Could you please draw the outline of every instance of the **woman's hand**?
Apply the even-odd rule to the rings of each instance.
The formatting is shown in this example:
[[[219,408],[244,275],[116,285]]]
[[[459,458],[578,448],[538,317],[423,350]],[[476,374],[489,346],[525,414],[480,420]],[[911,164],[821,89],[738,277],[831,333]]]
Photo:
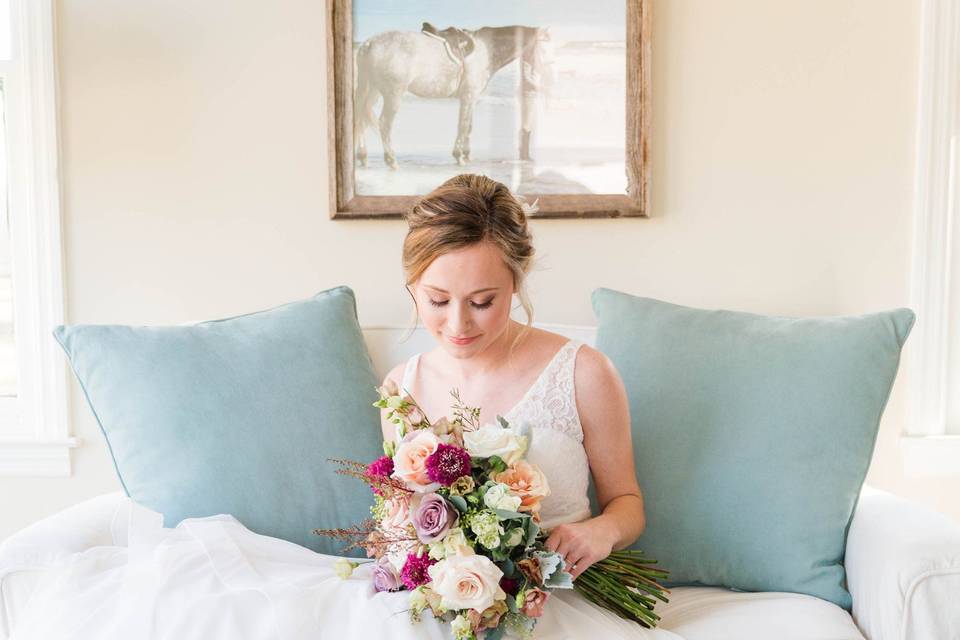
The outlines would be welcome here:
[[[552,529],[545,543],[547,549],[558,552],[564,559],[566,569],[575,579],[591,565],[609,556],[618,536],[602,515],[579,522],[558,525]]]

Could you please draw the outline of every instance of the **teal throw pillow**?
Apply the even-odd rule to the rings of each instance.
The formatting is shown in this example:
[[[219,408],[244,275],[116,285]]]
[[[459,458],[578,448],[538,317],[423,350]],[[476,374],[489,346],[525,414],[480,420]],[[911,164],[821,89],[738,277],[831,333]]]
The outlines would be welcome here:
[[[635,545],[671,571],[669,586],[697,584],[723,586],[749,591],[783,591],[810,594],[851,609],[843,568],[846,534],[873,451],[880,418],[897,371],[902,346],[914,323],[914,313],[907,308],[852,317],[773,317],[733,311],[694,309],[599,287],[591,296],[598,322],[596,347],[610,358],[622,376],[629,398],[636,472],[645,499],[646,529]]]
[[[57,327],[53,333],[65,351],[108,444],[124,490],[134,500],[163,514],[166,527],[173,527],[185,518],[229,513],[257,533],[281,538],[323,553],[338,554],[343,543],[313,534],[313,529],[347,527],[368,518],[372,495],[365,484],[337,474],[328,457],[372,461],[382,452],[376,379],[357,319],[353,290],[341,285],[306,299],[263,311],[186,326],[79,325]]]

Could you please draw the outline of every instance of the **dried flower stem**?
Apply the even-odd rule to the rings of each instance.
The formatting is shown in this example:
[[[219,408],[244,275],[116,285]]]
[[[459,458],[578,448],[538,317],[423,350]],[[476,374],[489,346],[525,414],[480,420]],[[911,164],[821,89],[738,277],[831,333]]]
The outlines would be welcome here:
[[[452,405],[454,420],[462,426],[464,431],[474,431],[480,428],[479,420],[480,408],[467,407],[461,400],[457,389],[453,389],[450,393],[454,398],[456,402]]]

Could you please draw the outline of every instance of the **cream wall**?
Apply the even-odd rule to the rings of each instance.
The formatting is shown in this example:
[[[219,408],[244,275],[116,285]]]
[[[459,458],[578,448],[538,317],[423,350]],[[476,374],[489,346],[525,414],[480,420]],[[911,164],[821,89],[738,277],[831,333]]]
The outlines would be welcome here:
[[[652,219],[532,222],[540,263],[530,282],[538,321],[593,324],[589,293],[599,285],[691,305],[797,315],[857,313],[907,305],[918,49],[919,1],[833,0],[774,2],[763,0],[654,0]],[[332,221],[328,218],[324,2],[293,0],[281,3],[167,0],[62,0],[57,6],[63,166],[64,229],[68,322],[164,324],[219,317],[276,305],[342,283],[357,291],[361,323],[405,324],[409,310],[399,271],[403,221]],[[75,474],[68,479],[0,479],[4,505],[0,537],[83,498],[119,488],[103,439],[75,383],[71,383],[73,429],[85,443],[74,455]],[[896,436],[904,423],[904,376],[900,376],[886,413],[868,481],[960,517],[960,479],[905,479]]]

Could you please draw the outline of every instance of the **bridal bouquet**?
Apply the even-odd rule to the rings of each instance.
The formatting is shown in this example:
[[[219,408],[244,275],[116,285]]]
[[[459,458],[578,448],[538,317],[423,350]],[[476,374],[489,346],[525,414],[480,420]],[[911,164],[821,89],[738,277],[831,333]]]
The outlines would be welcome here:
[[[384,456],[368,464],[346,460],[332,460],[342,466],[337,472],[367,481],[375,497],[370,519],[349,529],[316,529],[314,533],[354,540],[345,550],[362,546],[375,563],[370,574],[376,591],[409,590],[411,619],[416,623],[428,608],[434,617],[450,622],[456,640],[498,639],[507,631],[528,638],[554,589],[576,588],[588,599],[646,627],[655,626],[660,617],[652,611],[656,599],[666,602],[665,589],[656,582],[668,573],[645,565],[656,563],[635,551],[618,551],[589,567],[574,581],[561,555],[546,548],[547,532],[540,531],[540,505],[549,492],[547,479],[538,467],[524,459],[530,436],[527,428],[514,429],[499,415],[497,424],[479,425],[479,409],[464,406],[454,390],[453,417],[430,422],[415,401],[392,385],[377,388],[380,398],[374,405],[388,411],[387,418],[396,425],[398,440],[383,442]],[[347,576],[356,564],[344,559]]]

